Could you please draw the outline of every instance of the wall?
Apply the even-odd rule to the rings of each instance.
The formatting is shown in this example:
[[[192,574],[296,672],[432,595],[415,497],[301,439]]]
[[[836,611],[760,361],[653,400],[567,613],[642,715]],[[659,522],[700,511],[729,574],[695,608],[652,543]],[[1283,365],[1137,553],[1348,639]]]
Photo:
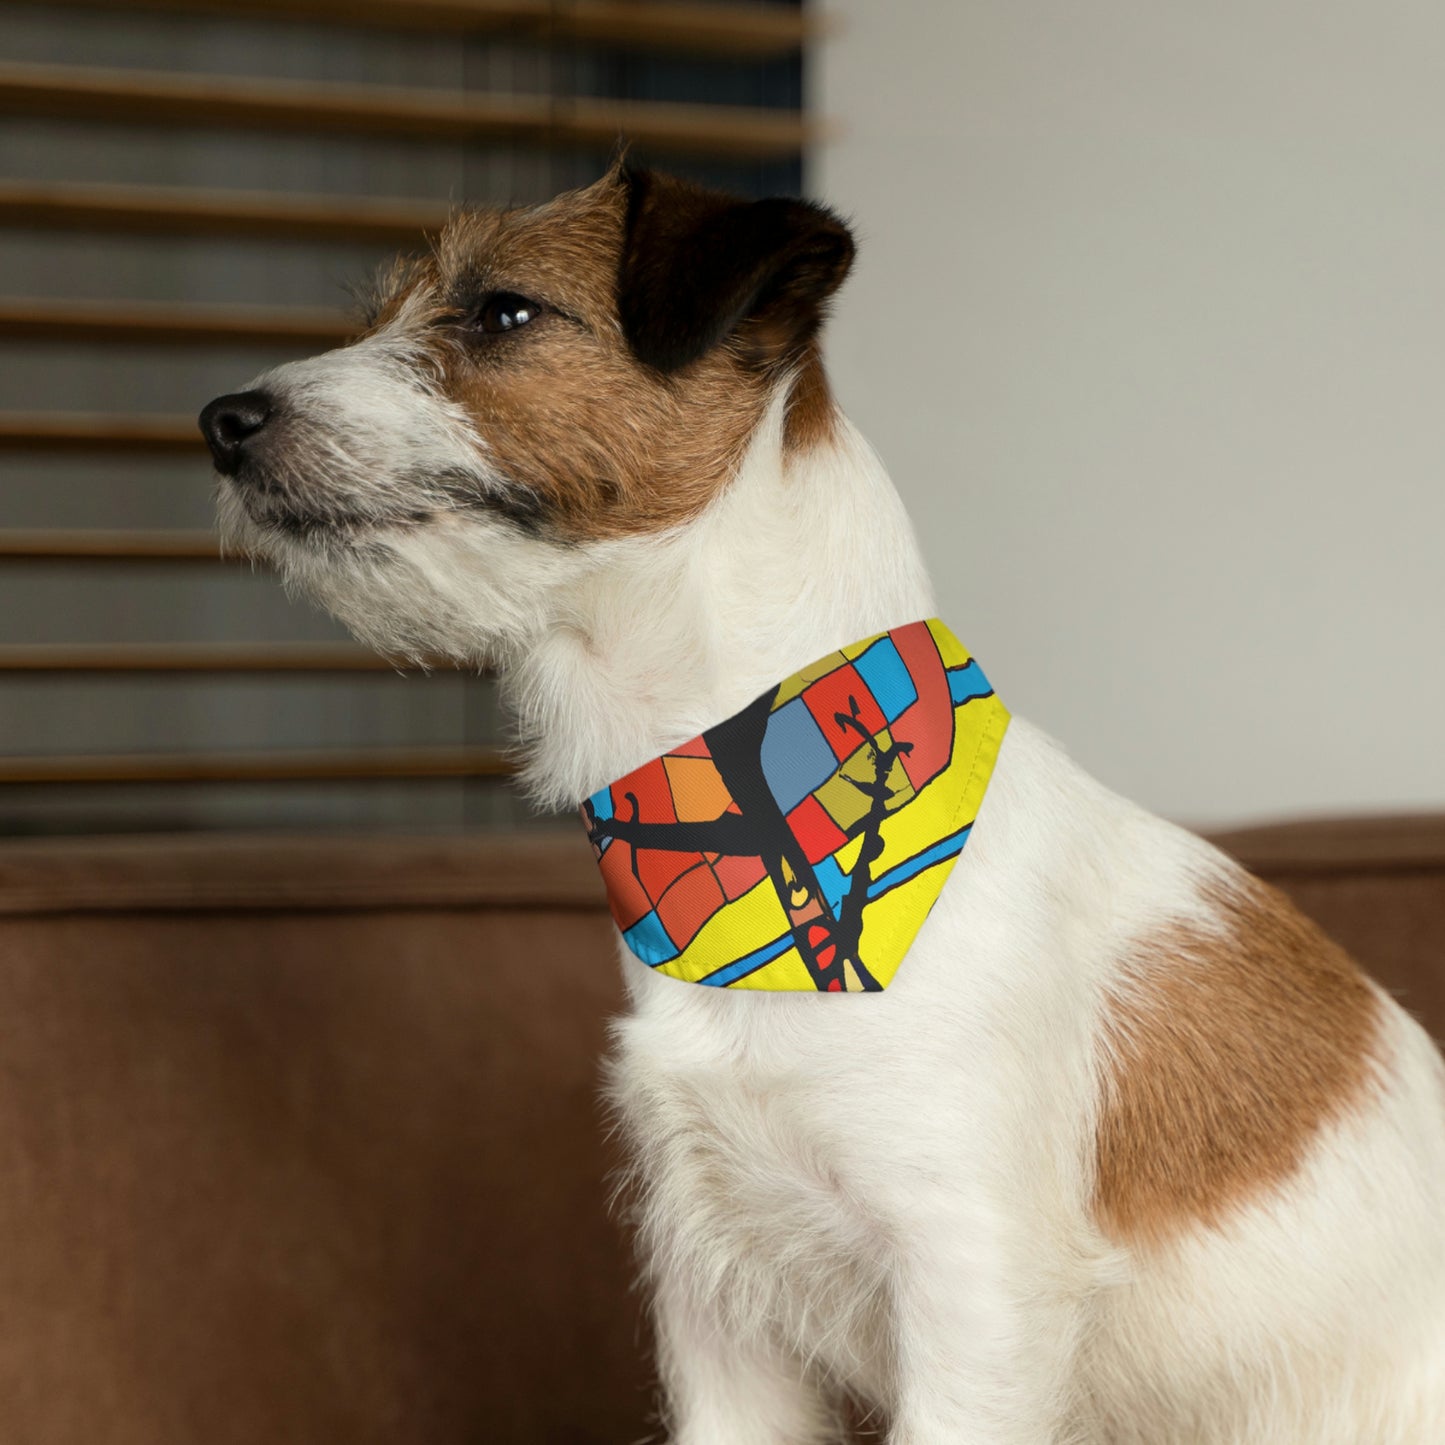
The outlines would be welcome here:
[[[1315,812],[1445,807],[1445,689],[1441,661],[1445,574],[1445,11],[1423,4],[1183,3],[830,0],[840,29],[812,71],[813,102],[844,125],[843,139],[818,154],[809,188],[854,218],[863,252],[831,326],[829,352],[840,398],[883,454],[912,509],[939,583],[941,606],[1013,707],[1059,736],[1090,771],[1157,810],[1196,824]]]

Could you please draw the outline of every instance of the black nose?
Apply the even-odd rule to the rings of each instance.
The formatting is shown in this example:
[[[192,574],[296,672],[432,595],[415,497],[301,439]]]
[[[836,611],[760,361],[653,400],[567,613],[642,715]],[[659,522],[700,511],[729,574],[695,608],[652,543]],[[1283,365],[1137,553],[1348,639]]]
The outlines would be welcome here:
[[[208,404],[200,413],[199,425],[214,459],[217,470],[226,475],[233,475],[240,468],[246,443],[264,428],[272,413],[272,398],[266,393],[258,390],[220,396]]]

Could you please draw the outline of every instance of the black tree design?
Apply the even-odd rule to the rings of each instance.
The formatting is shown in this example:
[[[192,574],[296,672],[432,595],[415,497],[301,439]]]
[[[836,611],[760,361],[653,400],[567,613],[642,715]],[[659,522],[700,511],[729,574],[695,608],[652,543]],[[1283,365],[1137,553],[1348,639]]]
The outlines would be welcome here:
[[[796,948],[817,989],[824,991],[848,990],[850,970],[863,991],[881,991],[881,986],[858,956],[864,911],[872,878],[871,867],[884,849],[880,830],[895,792],[888,782],[897,759],[913,750],[911,742],[892,742],[881,748],[861,720],[858,699],[849,696],[849,712],[833,715],[839,727],[859,734],[873,775],[865,780],[842,774],[870,800],[866,813],[848,830],[850,836],[863,835],[861,850],[836,916],[832,913],[814,871],[767,784],[762,765],[762,745],[772,707],[772,694],[764,694],[746,709],[702,734],[725,787],[739,810],[705,822],[646,823],[639,820],[636,795],[625,794],[632,807],[632,818],[598,819],[590,802],[583,806],[590,839],[597,845],[614,838],[633,848],[633,874],[638,873],[636,849],[650,849],[760,858],[788,920]]]

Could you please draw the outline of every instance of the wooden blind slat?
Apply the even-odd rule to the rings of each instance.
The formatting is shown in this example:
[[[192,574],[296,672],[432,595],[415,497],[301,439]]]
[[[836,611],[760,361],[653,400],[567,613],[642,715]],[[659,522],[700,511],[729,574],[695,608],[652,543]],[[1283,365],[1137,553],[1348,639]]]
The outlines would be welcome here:
[[[754,108],[521,95],[499,96],[425,89],[252,79],[105,68],[8,63],[0,66],[0,113],[179,126],[323,133],[382,134],[429,141],[518,143],[609,150],[624,136],[656,152],[757,160],[794,157],[820,134],[800,113]]]
[[[561,0],[554,8],[545,0],[537,0],[532,9],[555,8],[554,30],[560,37],[586,43],[758,58],[792,54],[825,33],[825,27],[797,8],[757,5],[746,7],[717,4],[640,4],[630,0]]]
[[[55,0],[78,8],[147,9],[329,23],[360,27],[482,35],[678,51],[709,55],[762,58],[794,53],[822,28],[792,7],[650,0]]]
[[[450,779],[509,776],[516,770],[508,758],[497,749],[481,747],[416,748],[163,754],[96,754],[0,757],[0,784],[73,784],[351,781],[390,779]]]
[[[16,530],[0,530],[0,561],[99,561],[216,562],[222,560],[217,537],[208,531]]]
[[[454,144],[490,143],[608,151],[625,138],[651,152],[750,161],[795,158],[824,131],[791,110],[250,78],[24,63],[0,63],[0,115],[197,129],[390,137]],[[799,11],[790,8],[643,0],[136,0],[140,8],[511,37],[757,57],[795,53],[811,30]],[[3,180],[0,184],[0,226],[130,233],[347,240],[390,246],[413,244],[445,223],[446,207],[417,201]],[[515,771],[504,751],[479,746],[0,756],[0,785],[187,784],[498,778]],[[336,311],[58,299],[0,299],[0,339],[321,348],[345,341],[356,327]],[[11,675],[381,673],[394,664],[357,647],[328,643],[148,644],[0,645],[0,673]],[[203,453],[192,417],[35,413],[0,416],[0,448]],[[0,561],[165,563],[221,560],[216,537],[203,531],[0,530]],[[63,5],[134,9],[122,0],[56,0]]]
[[[0,338],[53,341],[162,344],[190,344],[313,348],[334,346],[356,333],[357,325],[346,313],[316,308],[265,309],[257,307],[48,299],[0,298]]]
[[[182,416],[75,413],[0,413],[0,450],[30,450],[46,452],[165,453],[201,454],[205,448],[195,417]]]
[[[262,192],[12,181],[0,181],[0,224],[83,231],[232,237],[241,235],[281,241],[332,240],[395,246],[415,245],[427,234],[441,230],[449,215],[448,207],[403,201],[356,198],[323,199]]]

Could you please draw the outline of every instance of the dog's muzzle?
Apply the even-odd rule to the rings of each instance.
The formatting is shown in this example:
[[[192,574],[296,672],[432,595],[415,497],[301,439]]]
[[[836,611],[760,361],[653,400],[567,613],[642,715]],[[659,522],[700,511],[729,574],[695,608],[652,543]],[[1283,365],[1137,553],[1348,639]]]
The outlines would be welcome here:
[[[226,476],[234,476],[245,462],[248,448],[254,448],[257,438],[273,415],[274,403],[270,395],[260,390],[223,395],[210,402],[200,413],[199,426],[213,457],[217,471]]]

